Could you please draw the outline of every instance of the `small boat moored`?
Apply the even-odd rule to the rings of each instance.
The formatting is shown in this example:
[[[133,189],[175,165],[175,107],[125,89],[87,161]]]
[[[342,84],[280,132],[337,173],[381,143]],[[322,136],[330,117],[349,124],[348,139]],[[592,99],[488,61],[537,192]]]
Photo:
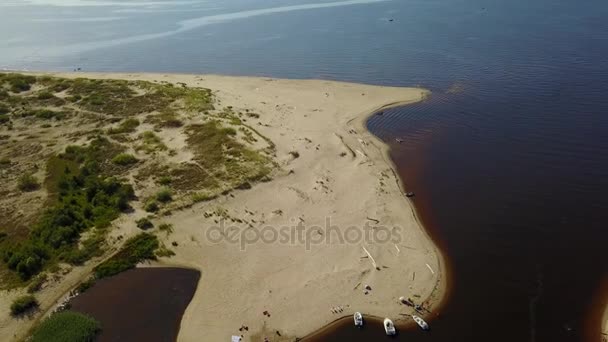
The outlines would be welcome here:
[[[396,335],[396,331],[395,327],[393,323],[389,318],[385,318],[384,321],[384,326],[386,334],[386,335],[391,336],[392,336]]]
[[[417,323],[420,328],[426,331],[427,329],[428,331],[430,327],[429,326],[421,317],[414,315],[412,315],[413,320]]]
[[[362,327],[363,325],[363,317],[361,313],[360,312],[356,312],[354,315],[354,325],[357,327]]]

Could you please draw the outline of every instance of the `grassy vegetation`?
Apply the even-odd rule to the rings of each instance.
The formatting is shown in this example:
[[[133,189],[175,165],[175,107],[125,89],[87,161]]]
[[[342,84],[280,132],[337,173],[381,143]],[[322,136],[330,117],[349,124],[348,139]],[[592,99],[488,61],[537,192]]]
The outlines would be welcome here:
[[[39,304],[36,298],[32,295],[25,295],[15,299],[11,305],[10,312],[12,316],[19,316],[27,313],[39,307]]]
[[[194,125],[187,127],[186,132],[188,136],[187,143],[194,153],[196,162],[203,169],[199,172],[207,173],[202,177],[219,180],[223,183],[223,187],[229,189],[236,188],[245,183],[259,180],[270,173],[272,165],[270,158],[265,155],[250,149],[234,138],[236,131],[233,127],[224,127],[219,121],[215,120],[199,125]]]
[[[169,189],[165,188],[163,189],[161,189],[156,195],[156,200],[160,202],[165,203],[172,201],[172,193]]]
[[[48,278],[46,274],[42,273],[35,277],[29,285],[27,289],[27,292],[31,294],[38,292],[42,287],[42,285],[46,282]]]
[[[16,227],[13,216],[2,221],[4,237],[0,237],[0,258],[7,267],[0,269],[2,282],[10,276],[24,284],[50,266],[63,262],[77,265],[102,254],[105,244],[106,228],[123,211],[129,209],[129,201],[134,199],[134,190],[121,177],[133,177],[144,184],[151,179],[162,189],[145,201],[144,208],[151,212],[183,205],[180,199],[191,197],[193,201],[209,200],[234,188],[248,188],[256,181],[266,179],[274,164],[269,156],[248,146],[258,141],[259,133],[244,124],[231,108],[215,111],[211,90],[139,81],[75,79],[0,73],[0,123],[5,123],[0,129],[18,132],[32,124],[35,129],[27,139],[45,137],[53,129],[41,129],[61,126],[71,129],[81,125],[86,128],[69,133],[69,140],[87,138],[91,141],[83,146],[70,146],[47,161],[44,189],[49,193],[42,212],[26,225]],[[136,136],[142,123],[159,128],[179,128],[192,121],[204,123],[186,126],[178,131],[187,135],[187,144],[194,156],[193,160],[177,164],[163,157],[178,153],[169,149],[158,134],[148,130]],[[138,250],[151,241],[144,236],[126,246],[124,251],[98,268],[98,276],[105,276],[118,270],[131,268],[138,259],[128,249]],[[2,153],[15,161],[0,162],[0,168],[24,165],[27,160],[7,151]],[[153,155],[140,160],[127,153],[127,143],[132,149]],[[40,144],[44,148],[64,143],[64,138],[54,137]],[[148,219],[137,221],[139,228],[148,229],[154,227]],[[24,175],[24,189],[34,189],[34,180]],[[14,134],[6,135],[6,146],[15,141]],[[257,114],[249,113],[242,119],[255,118]],[[36,278],[30,282],[34,288],[40,278]],[[163,227],[168,234],[173,228]],[[160,251],[163,256],[171,253]]]
[[[156,258],[155,252],[159,247],[159,242],[156,236],[146,233],[142,233],[126,241],[124,245],[120,251],[112,257],[98,266],[94,269],[95,275],[98,279],[114,275],[135,267],[137,263],[146,260],[155,260]]]
[[[24,92],[30,90],[32,85],[36,83],[36,77],[32,76],[12,73],[10,74],[4,74],[0,75],[0,80],[7,84],[10,91],[15,93],[19,93]]]
[[[26,239],[18,243],[10,243],[6,240],[0,243],[0,255],[9,268],[18,273],[22,279],[27,279],[39,273],[48,262],[61,260],[75,264],[81,263],[99,252],[99,247],[103,240],[101,236],[93,236],[83,242],[81,249],[78,245],[81,233],[92,227],[105,228],[123,211],[129,208],[129,201],[135,196],[132,187],[113,177],[105,177],[103,173],[103,165],[107,163],[108,153],[115,149],[109,141],[97,137],[86,147],[69,146],[62,155],[49,159],[49,174],[46,181],[50,194],[50,206],[42,215],[41,219],[31,229]]]
[[[150,229],[154,227],[153,223],[147,218],[141,218],[140,220],[139,218],[136,222],[137,227],[143,230],[145,230]]]
[[[167,236],[171,234],[174,230],[173,225],[167,223],[163,223],[158,226],[159,231],[165,232],[167,235]]]
[[[44,320],[34,331],[31,340],[33,342],[92,342],[101,330],[101,326],[99,322],[90,317],[80,313],[69,311],[65,311],[55,314]]]
[[[158,203],[152,199],[145,204],[144,209],[146,212],[153,213],[157,212],[160,209]],[[140,227],[139,223],[138,222],[138,227],[142,229],[147,229],[152,227]]]
[[[125,120],[117,127],[115,128],[110,128],[108,131],[109,134],[118,134],[131,133],[135,132],[137,128],[140,124],[139,120],[133,118],[129,118]]]
[[[162,141],[155,133],[150,131],[147,131],[142,133],[139,137],[142,143],[137,146],[137,150],[143,150],[144,152],[149,154],[158,151],[164,151],[168,149],[166,145]]]
[[[37,190],[40,188],[40,184],[38,180],[31,174],[27,173],[28,174],[23,174],[18,180],[18,189],[24,192],[29,192]]]
[[[112,160],[113,163],[117,165],[124,166],[128,166],[136,163],[139,161],[133,155],[125,153],[121,153],[121,154],[116,155]]]

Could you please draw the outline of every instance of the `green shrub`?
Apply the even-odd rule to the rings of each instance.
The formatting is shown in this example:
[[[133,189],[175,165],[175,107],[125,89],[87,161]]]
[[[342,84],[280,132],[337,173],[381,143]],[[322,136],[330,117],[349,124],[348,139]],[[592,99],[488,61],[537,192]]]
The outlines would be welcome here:
[[[27,289],[27,292],[31,294],[38,292],[42,287],[42,286],[47,280],[47,275],[43,273],[34,278],[30,284]]]
[[[0,115],[3,115],[9,113],[11,111],[10,107],[9,107],[4,104],[0,103]]]
[[[80,234],[91,227],[105,228],[123,211],[129,209],[129,201],[134,198],[134,192],[132,187],[113,177],[107,177],[100,174],[99,163],[103,161],[111,146],[101,140],[94,140],[88,147],[69,146],[65,153],[50,159],[47,166],[48,177],[45,183],[49,191],[49,199],[51,203],[31,229],[28,237],[19,243],[7,244],[0,244],[0,256],[9,268],[18,273],[22,280],[27,280],[40,272],[49,260],[62,260],[76,264],[81,263],[99,252],[103,242],[103,236],[94,235],[90,238],[82,242],[83,248],[79,248]]]
[[[159,207],[156,201],[149,201],[145,206],[144,208],[146,212],[154,213],[158,211],[159,209]],[[142,229],[144,229],[143,227]]]
[[[150,229],[154,227],[153,223],[147,218],[142,218],[136,221],[136,223],[137,227],[143,230],[145,230]]]
[[[4,114],[0,114],[0,124],[2,124],[9,123],[10,121],[10,117],[8,115]]]
[[[136,129],[140,124],[139,120],[133,118],[129,118],[122,122],[117,128],[113,128],[109,129],[108,133],[110,134],[114,134],[131,133],[136,131]]]
[[[22,315],[35,309],[39,307],[39,303],[35,297],[31,295],[26,295],[16,298],[11,305],[10,310],[12,316],[17,316]]]
[[[18,93],[30,90],[32,85],[36,82],[36,78],[33,76],[17,74],[7,74],[5,79],[9,84],[11,92]]]
[[[40,185],[37,179],[31,174],[23,174],[18,180],[18,187],[20,191],[27,192],[34,191],[38,189],[39,189]]]
[[[27,117],[32,116],[39,119],[48,120],[55,119],[59,120],[65,118],[66,114],[64,112],[52,110],[44,109],[36,109],[34,110],[30,110],[23,113],[24,114],[22,115]]]
[[[171,234],[173,231],[173,225],[167,223],[163,223],[159,225],[158,228],[161,231],[166,232],[167,235]]]
[[[121,153],[114,157],[112,160],[113,163],[118,165],[125,166],[134,164],[138,161],[133,155],[125,153]]]
[[[82,282],[74,289],[80,294],[85,292],[95,284],[95,282],[96,282],[94,277],[92,277]]]
[[[119,252],[98,266],[94,269],[95,275],[98,279],[114,275],[135,267],[140,262],[146,260],[155,260],[156,256],[155,253],[159,246],[159,242],[156,236],[148,233],[142,233],[128,240],[127,240]]]
[[[168,189],[163,189],[157,193],[156,198],[159,202],[166,203],[172,201],[172,194],[170,190]]]
[[[172,180],[170,176],[163,176],[159,178],[157,182],[161,185],[167,185],[171,184]]]
[[[92,342],[101,330],[101,326],[99,322],[89,316],[79,313],[71,311],[63,311],[52,315],[41,323],[34,331],[31,340],[33,342]]]
[[[42,91],[38,93],[37,98],[41,100],[46,100],[51,99],[55,97],[51,92],[47,91]]]

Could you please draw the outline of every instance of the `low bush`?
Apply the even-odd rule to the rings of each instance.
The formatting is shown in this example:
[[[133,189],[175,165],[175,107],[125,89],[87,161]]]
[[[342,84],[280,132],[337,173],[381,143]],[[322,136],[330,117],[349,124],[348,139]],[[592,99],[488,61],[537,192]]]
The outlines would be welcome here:
[[[96,278],[100,279],[106,277],[114,275],[135,267],[140,262],[146,260],[155,260],[156,258],[155,252],[159,247],[159,242],[156,236],[148,233],[142,233],[128,240],[127,240],[121,250],[109,259],[97,266],[94,270]]]
[[[138,161],[133,155],[125,153],[122,153],[117,155],[112,159],[113,164],[124,166],[135,164]]]
[[[0,245],[0,256],[9,268],[17,273],[24,281],[39,273],[49,260],[62,261],[78,264],[97,254],[103,241],[103,237],[95,235],[82,242],[83,248],[79,248],[80,234],[91,227],[105,228],[123,211],[129,209],[129,201],[134,198],[134,192],[132,187],[115,178],[101,175],[99,165],[104,159],[104,153],[107,153],[108,145],[95,140],[87,147],[72,146],[67,148],[65,153],[50,159],[47,168],[48,174],[46,183],[49,193],[50,204],[37,223],[33,225],[27,238],[17,243],[6,243],[6,239]]]
[[[137,227],[143,230],[145,230],[150,229],[154,227],[153,223],[147,218],[142,218],[136,221],[136,223]]]
[[[18,180],[18,189],[24,192],[27,192],[34,191],[40,188],[40,185],[37,179],[31,174],[23,174]]]
[[[43,273],[34,278],[30,284],[27,289],[27,292],[31,294],[38,292],[42,287],[42,286],[47,280],[47,275]]]
[[[10,108],[7,106],[1,103],[0,104],[0,115],[2,115],[6,114],[10,112]]]
[[[172,180],[170,176],[163,176],[159,178],[157,182],[161,185],[167,185],[171,184]]]
[[[10,310],[12,316],[17,316],[22,315],[31,311],[39,307],[39,304],[36,298],[32,295],[26,295],[16,298],[11,305]]]
[[[112,128],[108,130],[109,135],[110,134],[115,134],[130,133],[135,132],[136,129],[140,124],[139,120],[133,118],[129,118],[124,121],[116,128]]]
[[[167,223],[163,223],[158,226],[159,231],[167,232],[166,233],[167,235],[171,234],[173,231],[173,225]]]
[[[55,97],[51,92],[47,91],[43,91],[37,94],[37,98],[41,100],[46,100],[51,99]]]
[[[77,286],[75,290],[80,294],[85,292],[95,284],[95,278],[93,277],[90,278],[82,282]]]
[[[33,342],[92,342],[101,330],[101,324],[93,318],[83,314],[71,311],[64,311],[55,314],[44,320],[34,331],[31,340]]]
[[[146,212],[154,213],[158,211],[159,209],[158,203],[155,201],[149,201],[145,206],[144,208]]]
[[[156,198],[159,202],[166,203],[172,201],[172,194],[170,190],[168,189],[163,189],[157,193]]]

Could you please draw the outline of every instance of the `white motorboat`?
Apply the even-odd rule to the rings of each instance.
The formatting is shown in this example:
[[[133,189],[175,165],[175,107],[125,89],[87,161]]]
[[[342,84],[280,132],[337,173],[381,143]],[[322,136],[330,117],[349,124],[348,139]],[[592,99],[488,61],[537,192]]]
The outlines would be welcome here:
[[[363,325],[363,317],[361,313],[360,312],[356,312],[354,315],[354,323],[356,327],[362,327]]]
[[[429,330],[429,326],[421,317],[414,315],[412,315],[413,320],[417,323],[420,328],[424,330]]]
[[[384,321],[384,325],[385,331],[388,336],[392,336],[396,335],[396,331],[395,327],[393,323],[389,318],[385,318]]]

